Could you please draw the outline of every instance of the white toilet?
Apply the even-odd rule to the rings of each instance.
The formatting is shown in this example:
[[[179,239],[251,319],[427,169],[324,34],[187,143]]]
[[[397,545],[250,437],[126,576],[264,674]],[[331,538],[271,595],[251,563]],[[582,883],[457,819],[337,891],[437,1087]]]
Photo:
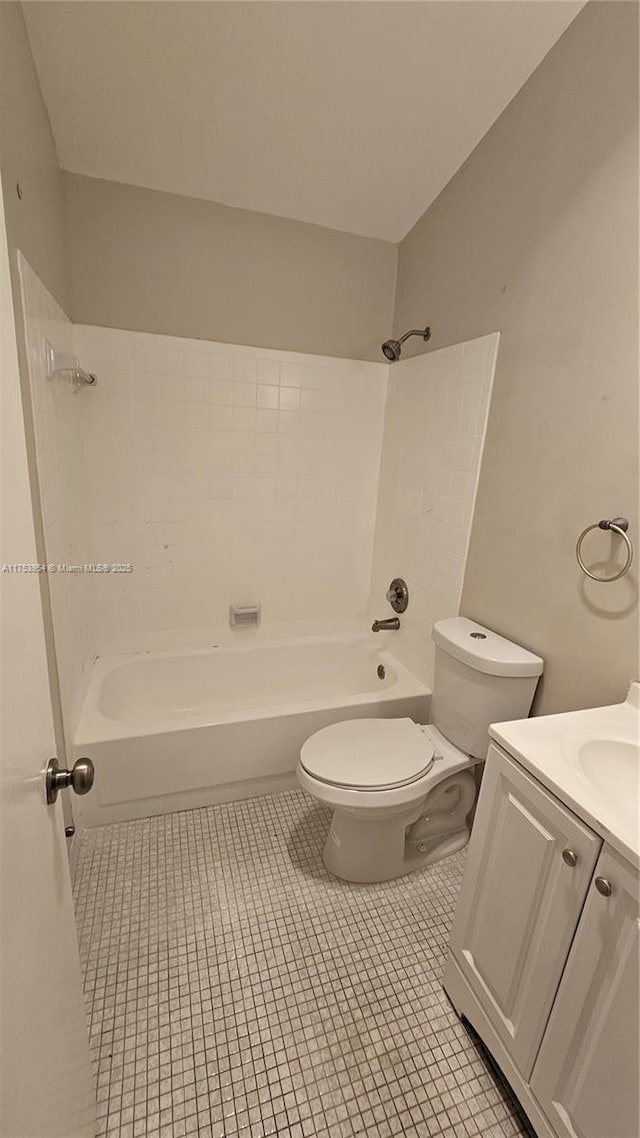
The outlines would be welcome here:
[[[315,733],[303,745],[297,771],[298,782],[313,798],[335,808],[323,855],[325,866],[334,875],[353,882],[370,883],[393,879],[463,849],[469,838],[468,818],[477,790],[472,768],[486,758],[490,723],[527,717],[543,664],[541,658],[468,619],[457,617],[435,623],[432,635],[436,646],[434,691],[431,702],[431,725],[421,726],[409,719],[356,719],[334,724]]]

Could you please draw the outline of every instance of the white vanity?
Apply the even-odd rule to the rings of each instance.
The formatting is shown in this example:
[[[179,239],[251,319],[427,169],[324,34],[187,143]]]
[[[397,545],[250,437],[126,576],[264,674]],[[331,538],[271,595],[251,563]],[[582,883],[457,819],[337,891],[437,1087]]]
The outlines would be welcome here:
[[[633,683],[625,703],[609,707],[494,725],[444,977],[444,987],[457,1012],[472,1024],[507,1077],[540,1138],[636,1138],[640,1135],[639,1084],[639,992],[640,940],[639,911],[640,683]]]

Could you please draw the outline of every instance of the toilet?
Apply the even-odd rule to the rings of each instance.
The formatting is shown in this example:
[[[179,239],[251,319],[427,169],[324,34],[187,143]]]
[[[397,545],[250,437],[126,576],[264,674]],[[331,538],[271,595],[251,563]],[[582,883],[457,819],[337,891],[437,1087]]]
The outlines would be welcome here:
[[[468,817],[477,795],[474,767],[485,760],[488,744],[488,730],[490,723],[527,717],[544,660],[467,618],[455,617],[434,623],[432,635],[435,645],[434,691],[431,702],[430,725],[420,725],[409,719],[355,719],[334,724],[315,733],[302,746],[297,772],[298,783],[311,796],[334,810],[323,853],[324,864],[334,876],[357,883],[385,882],[424,867],[463,848],[469,839]]]

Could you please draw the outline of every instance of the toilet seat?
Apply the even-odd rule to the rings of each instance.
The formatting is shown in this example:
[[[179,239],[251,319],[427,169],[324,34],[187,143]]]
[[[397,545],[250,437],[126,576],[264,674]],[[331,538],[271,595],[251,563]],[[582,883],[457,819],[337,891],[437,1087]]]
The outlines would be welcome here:
[[[410,785],[425,776],[433,766],[435,749],[432,739],[410,718],[377,720],[359,719],[333,724],[317,732],[306,741],[301,750],[300,763],[309,776],[327,785],[354,791],[383,792]]]
[[[448,776],[473,767],[477,760],[464,753],[448,740],[432,725],[421,726],[412,720],[373,719],[345,721],[320,730],[308,739],[302,748],[297,770],[297,779],[302,788],[318,800],[335,808],[374,811],[403,808],[422,799],[441,781]],[[339,731],[337,738],[344,737],[342,729],[352,724],[355,738],[364,739],[359,730],[364,723],[372,741],[386,736],[388,747],[384,766],[377,785],[372,788],[371,774],[367,776],[367,786],[350,786],[340,782],[328,781],[326,774],[332,774],[336,778],[345,777],[323,764],[316,768],[325,774],[315,775],[309,771],[307,765],[314,765],[313,758],[318,739],[331,739],[329,732]],[[396,730],[399,722],[409,725],[414,740],[422,739],[421,764],[424,773],[416,773],[418,766],[407,776],[406,767],[403,773],[408,781],[400,783],[392,777],[398,773],[394,764],[390,775],[390,749],[393,755],[394,739],[409,738],[405,730],[402,735]],[[354,744],[354,751],[366,754],[366,743]]]

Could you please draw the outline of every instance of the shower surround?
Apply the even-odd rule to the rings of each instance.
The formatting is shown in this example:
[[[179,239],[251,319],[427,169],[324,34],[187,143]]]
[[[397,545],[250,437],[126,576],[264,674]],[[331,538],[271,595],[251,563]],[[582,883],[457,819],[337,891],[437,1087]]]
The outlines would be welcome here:
[[[88,327],[75,328],[77,355],[100,376],[98,389],[88,392],[90,449],[91,553],[95,561],[133,563],[133,572],[111,579],[96,611],[96,649],[99,654],[211,643],[227,637],[229,604],[261,603],[263,624],[289,631],[327,621],[362,620],[367,605],[387,371],[384,364],[363,363]]]
[[[257,646],[265,641],[328,637],[361,638],[372,618],[388,615],[384,594],[391,578],[401,574],[408,582],[411,600],[400,631],[371,638],[371,651],[388,651],[425,686],[431,679],[430,629],[434,619],[457,614],[498,343],[498,334],[388,365],[71,324],[23,259],[21,269],[35,424],[37,460],[48,561],[132,567],[130,572],[84,572],[52,579],[52,611],[67,748],[71,752],[95,657],[209,648],[214,645]],[[46,376],[45,341],[77,355],[84,368],[97,374],[98,386],[77,391]],[[230,604],[261,603],[261,629],[232,631],[227,621]],[[152,723],[143,733],[146,753],[157,733]],[[260,784],[259,763],[242,777]],[[334,707],[348,705],[333,694]]]
[[[430,632],[435,621],[458,614],[497,355],[499,336],[497,333],[390,365],[379,488],[369,612],[370,619],[381,616],[384,596],[392,577],[402,576],[409,585],[410,605],[401,618],[401,630],[382,634],[380,638],[409,669],[431,684],[433,679],[433,646]]]

